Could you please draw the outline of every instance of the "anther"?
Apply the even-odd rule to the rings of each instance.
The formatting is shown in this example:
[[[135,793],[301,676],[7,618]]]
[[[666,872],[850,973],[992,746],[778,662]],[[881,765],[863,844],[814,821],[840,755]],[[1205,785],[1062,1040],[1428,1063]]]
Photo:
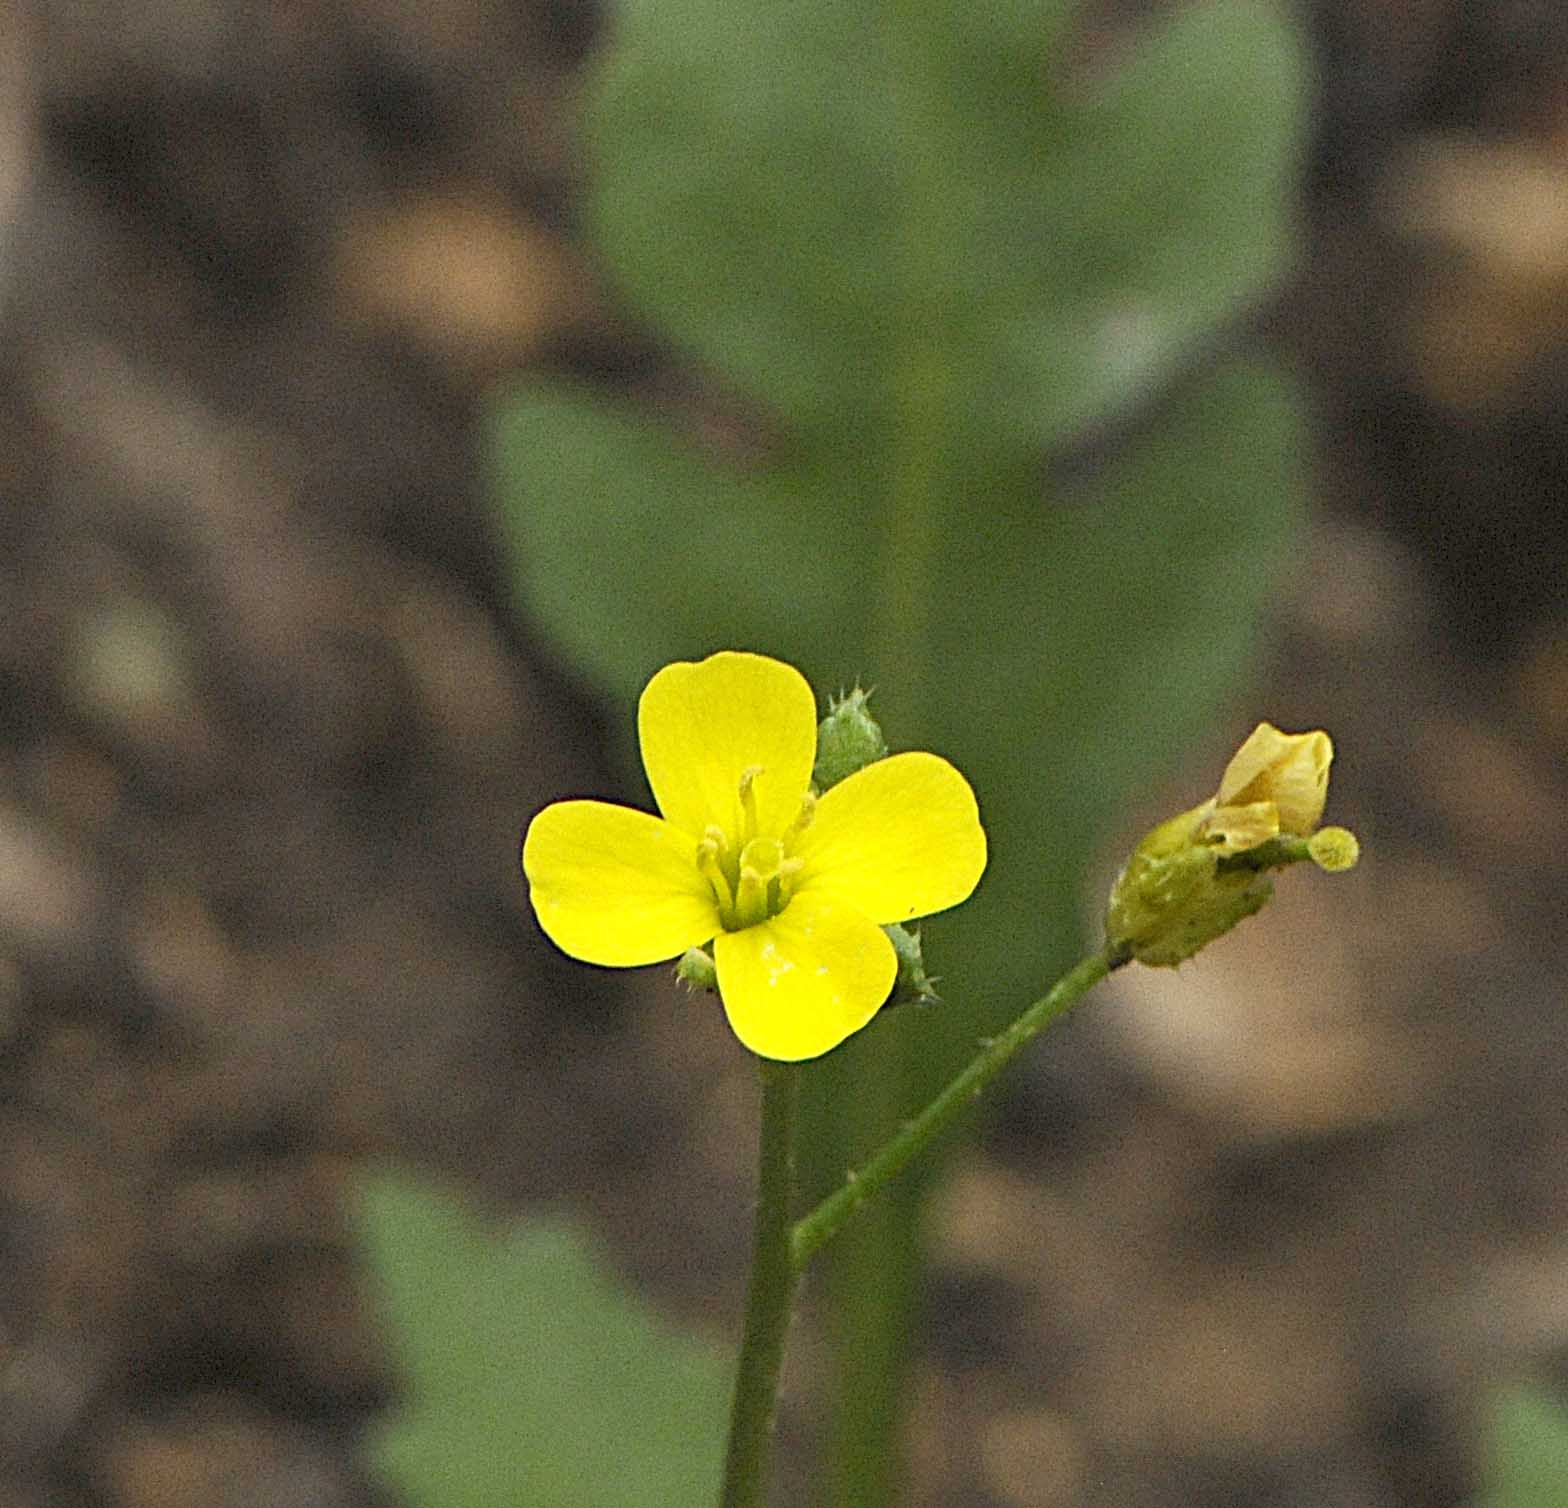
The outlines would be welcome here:
[[[760,765],[749,765],[742,771],[739,784],[739,797],[743,813],[743,831],[741,840],[743,844],[758,834],[758,817],[754,784],[757,777],[764,773],[764,767]]]
[[[793,888],[794,877],[804,868],[805,860],[798,858],[787,858],[780,862],[769,886],[769,914],[777,914],[788,904]]]
[[[786,851],[791,848],[810,824],[813,819],[818,797],[808,789],[803,798],[799,811],[782,836],[781,842]]]
[[[709,835],[698,841],[696,855],[698,868],[712,888],[721,918],[728,919],[733,917],[735,910],[735,897],[721,864],[722,837],[717,839],[712,835],[715,829],[709,829]]]

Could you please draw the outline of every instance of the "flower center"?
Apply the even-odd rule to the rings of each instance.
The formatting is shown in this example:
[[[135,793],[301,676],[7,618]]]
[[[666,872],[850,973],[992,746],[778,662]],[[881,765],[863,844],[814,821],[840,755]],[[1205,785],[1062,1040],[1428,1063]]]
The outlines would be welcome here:
[[[697,846],[697,864],[712,888],[724,930],[735,931],[758,924],[785,910],[803,861],[792,856],[792,848],[811,821],[817,799],[808,789],[797,816],[779,837],[759,834],[754,781],[763,772],[760,766],[750,766],[742,774],[739,786],[742,831],[732,836],[716,825],[709,825]]]

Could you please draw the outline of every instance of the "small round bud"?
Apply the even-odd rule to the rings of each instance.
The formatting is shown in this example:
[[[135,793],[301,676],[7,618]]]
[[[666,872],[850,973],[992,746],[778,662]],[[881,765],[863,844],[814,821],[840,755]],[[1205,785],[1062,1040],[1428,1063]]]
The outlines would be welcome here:
[[[716,967],[713,957],[702,948],[693,947],[688,949],[677,962],[675,970],[676,978],[692,991],[701,990],[716,992],[718,987]]]
[[[1360,852],[1358,840],[1352,832],[1342,827],[1326,827],[1312,834],[1308,840],[1308,850],[1313,861],[1326,872],[1335,873],[1353,868],[1358,861]]]
[[[842,697],[830,700],[829,713],[819,726],[817,757],[812,779],[818,791],[824,791],[869,764],[887,756],[888,748],[879,725],[868,709],[869,694],[857,687]]]

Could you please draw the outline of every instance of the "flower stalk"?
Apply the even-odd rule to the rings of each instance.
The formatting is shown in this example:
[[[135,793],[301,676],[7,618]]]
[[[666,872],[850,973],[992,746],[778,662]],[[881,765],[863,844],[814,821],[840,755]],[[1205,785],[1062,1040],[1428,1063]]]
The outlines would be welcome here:
[[[908,1121],[833,1194],[791,1225],[794,1184],[794,1132],[800,1074],[794,1065],[759,1058],[762,1083],[757,1210],[750,1287],[731,1417],[721,1508],[763,1508],[766,1498],[778,1388],[794,1294],[803,1269],[864,1204],[894,1181],[1002,1071],[1022,1049],[1126,958],[1101,951],[1083,959],[997,1036],[987,1039],[973,1058],[921,1112]]]
[[[968,1064],[927,1104],[858,1169],[849,1174],[844,1185],[796,1223],[791,1236],[792,1259],[798,1272],[843,1226],[858,1208],[898,1176],[935,1138],[944,1132],[1030,1041],[1065,1012],[1124,959],[1115,960],[1105,951],[1085,957],[999,1034],[986,1040]]]
[[[759,1136],[759,1168],[756,1225],[745,1324],[733,1400],[721,1508],[760,1508],[765,1503],[778,1391],[787,1331],[800,1267],[793,1258],[791,1222],[795,1180],[794,1139],[800,1075],[795,1065],[759,1058],[762,1093]]]

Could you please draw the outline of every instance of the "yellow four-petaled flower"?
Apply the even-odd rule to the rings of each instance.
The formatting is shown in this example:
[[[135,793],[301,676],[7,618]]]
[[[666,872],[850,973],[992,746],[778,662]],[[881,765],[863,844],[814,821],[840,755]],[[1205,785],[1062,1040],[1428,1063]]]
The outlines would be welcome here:
[[[889,995],[897,973],[894,949],[880,926],[944,911],[970,896],[986,865],[986,841],[973,792],[960,772],[935,754],[904,752],[868,765],[818,796],[809,787],[818,731],[814,696],[798,670],[761,655],[725,651],[700,662],[671,664],[654,675],[639,700],[638,727],[644,767],[661,816],[592,800],[556,802],[532,819],[521,854],[536,915],[546,934],[570,956],[600,965],[633,966],[665,961],[712,940],[720,993],[730,1025],[743,1044],[760,1056],[793,1061],[819,1056],[865,1025]]]

